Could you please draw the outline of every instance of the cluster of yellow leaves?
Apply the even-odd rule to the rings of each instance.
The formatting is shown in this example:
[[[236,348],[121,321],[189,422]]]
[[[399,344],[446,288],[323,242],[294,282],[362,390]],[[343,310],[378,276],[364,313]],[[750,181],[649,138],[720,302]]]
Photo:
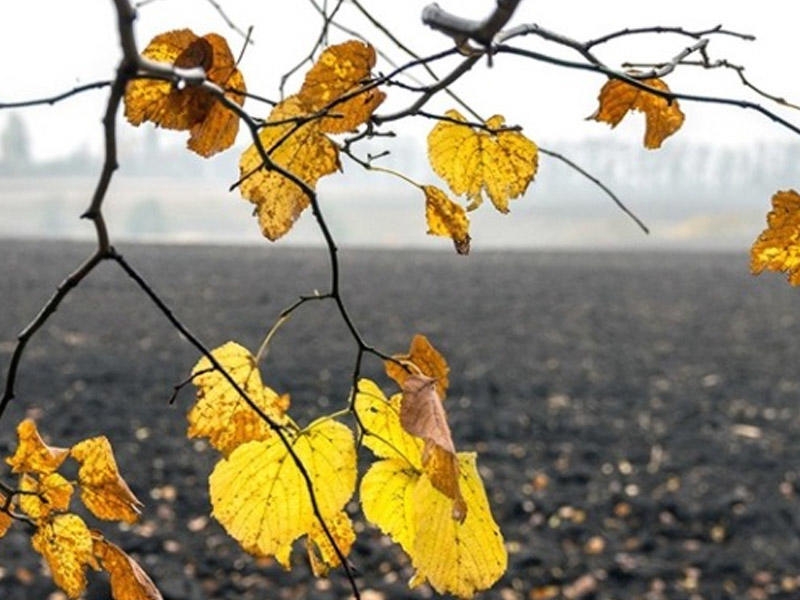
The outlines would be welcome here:
[[[306,534],[309,557],[316,574],[323,574],[340,562],[315,513],[308,482],[312,485],[318,511],[345,557],[355,537],[350,519],[343,509],[354,493],[356,477],[356,453],[353,435],[349,428],[331,419],[321,419],[300,430],[288,416],[289,399],[264,386],[254,358],[248,350],[233,342],[228,342],[211,353],[259,409],[260,416],[219,371],[212,370],[209,359],[202,358],[193,370],[198,402],[189,412],[189,437],[205,436],[224,456],[215,467],[209,479],[210,493],[214,516],[245,550],[257,556],[274,556],[287,570],[291,565],[290,555],[294,541]],[[269,418],[284,433],[281,438],[263,417]],[[302,463],[302,472],[295,459]]]
[[[161,600],[161,594],[140,566],[121,549],[104,539],[101,533],[90,529],[81,517],[69,511],[75,485],[57,472],[68,457],[79,463],[77,484],[83,504],[98,519],[133,523],[138,519],[142,505],[131,491],[119,473],[109,440],[102,436],[83,440],[69,449],[50,446],[43,441],[33,421],[26,418],[17,428],[19,442],[15,453],[5,460],[20,477],[17,507],[0,494],[0,505],[5,512],[0,513],[0,538],[6,533],[18,508],[22,515],[36,527],[31,540],[33,549],[41,554],[49,566],[54,582],[71,598],[78,598],[87,586],[86,569],[105,570],[110,574],[112,597],[116,600]]]
[[[240,345],[230,341],[211,353],[253,404],[247,402],[229,381],[203,357],[193,369],[198,402],[189,412],[189,436],[206,436],[223,455],[208,478],[213,515],[245,550],[259,557],[273,557],[288,570],[294,542],[305,535],[308,558],[315,574],[322,575],[341,564],[355,540],[354,526],[344,508],[355,492],[357,472],[354,432],[330,417],[322,417],[301,430],[287,414],[289,400],[264,386],[254,357]],[[491,515],[486,495],[476,468],[474,454],[456,452],[442,402],[449,385],[447,362],[424,336],[414,336],[409,352],[386,362],[386,372],[403,390],[389,401],[372,381],[360,380],[354,406],[366,434],[364,442],[379,458],[363,477],[359,492],[365,516],[399,543],[411,557],[417,571],[412,586],[428,581],[435,589],[467,598],[492,585],[504,572],[507,559],[501,535]]]
[[[772,209],[767,216],[767,227],[752,246],[750,266],[752,274],[760,274],[763,270],[778,271],[786,272],[790,285],[800,285],[800,195],[794,190],[778,191],[772,198]]]
[[[277,240],[289,231],[298,217],[310,204],[309,192],[314,190],[319,179],[340,169],[338,146],[325,134],[336,134],[354,130],[369,119],[374,110],[384,101],[385,94],[370,83],[370,73],[376,60],[374,47],[358,41],[349,41],[326,49],[306,76],[300,91],[284,100],[273,108],[259,137],[262,149],[253,144],[241,155],[240,166],[242,179],[241,194],[255,205],[262,232],[270,240]]]
[[[457,196],[466,195],[468,203],[466,209],[449,199],[444,192],[433,186],[422,187],[426,197],[426,214],[430,233],[452,238],[459,253],[466,254],[469,249],[469,223],[465,213],[479,207],[486,194],[497,210],[503,213],[509,212],[509,201],[522,195],[534,178],[538,167],[538,149],[535,143],[518,131],[505,129],[505,119],[500,115],[493,116],[484,122],[485,128],[474,128],[457,110],[448,110],[446,116],[449,120],[440,121],[428,135],[428,156],[433,170],[446,181],[451,191]]]
[[[615,127],[629,111],[636,110],[645,113],[646,123],[644,146],[649,149],[659,148],[664,140],[678,130],[682,125],[685,118],[676,100],[670,100],[636,87],[625,81],[618,79],[609,79],[602,88],[598,98],[599,106],[597,110],[590,118],[601,122],[605,122]],[[664,92],[670,92],[669,88],[663,80],[655,78],[641,80],[642,84]]]
[[[164,128],[190,131],[188,147],[199,155],[207,157],[228,148],[234,143],[239,127],[238,116],[225,106],[211,91],[195,86],[179,87],[167,81],[148,79],[135,79],[128,84],[124,98],[126,119],[136,127],[146,120]],[[237,68],[233,56],[225,39],[219,35],[212,33],[199,37],[187,28],[161,34],[155,37],[142,52],[143,56],[151,60],[185,69],[202,68],[208,80],[223,90],[226,98],[240,105],[244,104],[246,88],[243,77]]]

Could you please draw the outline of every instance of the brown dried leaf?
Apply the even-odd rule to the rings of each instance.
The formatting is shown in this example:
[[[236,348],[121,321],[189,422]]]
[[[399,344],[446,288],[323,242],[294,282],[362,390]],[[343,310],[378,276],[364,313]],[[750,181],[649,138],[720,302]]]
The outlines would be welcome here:
[[[453,500],[453,518],[461,522],[466,516],[466,504],[460,491],[458,459],[442,402],[436,388],[436,379],[422,375],[409,375],[402,384],[403,397],[400,409],[400,422],[404,430],[410,434],[422,438],[425,442],[422,459],[422,466],[435,488]]]
[[[394,360],[386,360],[384,364],[387,375],[392,379],[402,388],[404,383],[411,374],[424,375],[436,379],[436,390],[441,398],[445,399],[449,385],[449,367],[443,356],[438,352],[424,335],[416,334],[412,340],[408,354],[394,356]],[[407,366],[410,370],[407,370],[397,362]]]

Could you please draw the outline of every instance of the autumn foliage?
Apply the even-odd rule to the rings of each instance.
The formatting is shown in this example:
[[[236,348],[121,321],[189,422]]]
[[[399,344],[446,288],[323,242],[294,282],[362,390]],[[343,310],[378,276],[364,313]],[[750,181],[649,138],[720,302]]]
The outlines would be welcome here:
[[[258,367],[260,355],[233,341],[203,353],[189,375],[197,394],[188,412],[187,438],[204,438],[220,456],[208,478],[211,513],[244,550],[258,557],[271,557],[288,570],[299,558],[291,556],[297,540],[303,539],[308,562],[317,577],[342,567],[351,579],[348,557],[356,539],[354,520],[362,517],[400,546],[416,570],[410,586],[427,583],[439,593],[468,598],[491,587],[505,572],[508,559],[501,531],[493,516],[479,472],[477,453],[458,450],[458,434],[449,427],[447,394],[453,377],[446,360],[424,335],[414,335],[407,353],[384,354],[364,344],[341,301],[336,280],[330,293],[309,298],[334,298],[360,349],[347,409],[301,424],[294,418],[289,394],[267,386]],[[431,169],[441,180],[420,182],[353,155],[349,144],[372,135],[376,112],[387,98],[391,78],[376,69],[377,53],[370,43],[355,39],[319,49],[299,88],[254,118],[243,110],[248,93],[245,80],[225,38],[215,32],[199,36],[187,28],[158,34],[145,48],[135,73],[124,74],[124,115],[134,127],[148,121],[162,128],[189,132],[188,149],[206,158],[233,147],[242,121],[250,130],[252,143],[240,154],[235,186],[252,208],[260,230],[271,242],[283,238],[310,206],[318,213],[316,190],[320,179],[340,173],[344,156],[368,170],[393,175],[420,192],[428,234],[449,238],[459,254],[468,254],[472,243],[469,215],[487,200],[503,215],[528,191],[539,170],[540,147],[525,133],[499,113],[487,118],[468,118],[455,108],[436,116],[426,142]],[[31,546],[47,562],[54,581],[71,599],[82,596],[90,570],[107,571],[114,600],[157,600],[162,595],[138,563],[75,512],[77,501],[96,520],[135,523],[144,509],[119,472],[109,440],[102,436],[82,440],[67,448],[52,447],[43,441],[33,421],[25,419],[17,426],[18,448],[6,461],[19,481],[16,488],[0,488],[0,538],[18,521],[31,526]],[[610,77],[600,89],[594,120],[615,126],[631,112],[642,112],[645,119],[644,148],[657,149],[683,126],[685,117],[674,94],[662,79],[631,71]],[[785,271],[792,285],[800,285],[800,196],[792,190],[774,195],[767,228],[751,248],[751,271]],[[381,384],[360,376],[360,360],[368,351],[383,360],[387,380]],[[72,482],[59,471],[68,460],[77,463],[77,478]],[[359,466],[359,450],[363,445],[373,457]],[[122,259],[106,246],[102,258]],[[470,47],[457,39],[460,52],[471,53]],[[334,265],[336,247],[328,240]]]

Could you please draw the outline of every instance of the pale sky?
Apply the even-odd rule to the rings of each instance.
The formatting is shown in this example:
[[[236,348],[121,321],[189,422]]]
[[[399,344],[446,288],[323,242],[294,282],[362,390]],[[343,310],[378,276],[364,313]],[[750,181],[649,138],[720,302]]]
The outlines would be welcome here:
[[[604,2],[524,0],[510,25],[532,22],[580,41],[626,27],[654,25],[682,25],[692,30],[722,24],[725,28],[757,35],[757,42],[747,42],[724,36],[713,36],[709,51],[713,58],[725,57],[746,66],[749,78],[769,91],[800,103],[800,82],[794,61],[796,32],[795,3],[788,0],[766,0],[761,3],[684,0],[663,3],[622,0]],[[0,17],[0,102],[22,100],[64,91],[76,85],[111,78],[119,56],[111,0],[3,0]],[[605,125],[584,120],[596,107],[596,95],[604,79],[596,74],[565,70],[505,55],[489,70],[484,61],[454,88],[485,116],[503,113],[509,123],[521,124],[529,136],[542,143],[612,135],[618,139],[638,141],[643,134],[643,117],[629,118],[612,134]],[[249,90],[276,99],[280,75],[308,53],[318,32],[320,19],[306,1],[246,0],[218,0],[239,27],[253,26],[255,44],[248,49],[241,65]],[[40,157],[57,157],[83,145],[98,152],[102,136],[99,119],[108,90],[100,90],[51,106],[22,111],[31,131],[34,153]],[[687,140],[741,145],[766,140],[789,141],[797,137],[750,110],[687,103],[682,106],[688,118],[679,136]],[[224,34],[236,54],[243,40],[227,26],[207,0],[155,0],[141,8],[136,28],[140,49],[157,33],[188,26],[200,35],[213,31]],[[449,40],[420,24],[420,14],[427,1],[362,0],[363,4],[417,52],[423,54],[445,49]],[[628,38],[597,49],[600,57],[616,68],[622,60],[667,60],[689,44],[688,38],[666,35]],[[738,84],[734,72],[677,73],[666,80],[675,91],[755,99]],[[372,29],[350,4],[343,6],[340,21],[364,33],[375,45],[399,61],[404,57],[384,36]],[[440,6],[470,17],[481,17],[491,9],[492,0],[440,0]],[[533,38],[515,43],[567,58],[578,58],[568,51]],[[393,87],[383,111],[402,107],[407,98]],[[401,130],[424,135],[431,123],[417,118]],[[433,112],[445,112],[453,103],[443,95],[426,107]],[[165,131],[166,143],[184,144],[185,134]],[[784,110],[780,113],[800,124],[800,111]],[[254,114],[265,115],[267,107],[248,104]],[[299,76],[287,85],[288,94],[301,85]],[[332,42],[346,40],[345,34],[333,32]],[[379,61],[378,70],[388,70],[388,64]],[[436,71],[446,74],[448,65],[440,65]],[[0,127],[8,116],[0,110]]]

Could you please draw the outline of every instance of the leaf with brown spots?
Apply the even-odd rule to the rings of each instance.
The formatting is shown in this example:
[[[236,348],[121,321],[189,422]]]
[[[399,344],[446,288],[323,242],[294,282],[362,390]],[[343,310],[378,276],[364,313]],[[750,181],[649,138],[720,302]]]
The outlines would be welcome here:
[[[18,446],[13,456],[7,458],[6,462],[11,466],[14,473],[29,473],[48,474],[56,471],[69,455],[69,449],[53,447],[47,445],[40,436],[33,420],[25,419],[17,426]]]
[[[98,559],[103,570],[109,573],[112,596],[114,600],[162,600],[162,595],[151,579],[138,563],[120,548],[95,533],[93,540],[93,552]]]
[[[434,186],[427,185],[422,187],[426,200],[426,218],[429,229],[428,234],[452,238],[454,243],[457,253],[464,255],[468,254],[470,249],[469,220],[465,210],[461,205],[449,199],[442,190]]]
[[[230,147],[234,143],[239,127],[238,116],[223,104],[211,91],[195,86],[179,87],[168,81],[148,79],[136,79],[129,82],[125,95],[125,115],[130,123],[137,126],[146,120],[164,128],[191,131],[187,147],[202,156],[207,157]],[[207,80],[224,90],[227,99],[240,105],[244,103],[246,88],[243,77],[237,68],[225,38],[212,32],[200,38],[187,28],[160,34],[154,38],[142,53],[144,57],[157,62],[167,63],[183,69],[202,68],[205,72]]]
[[[402,388],[405,381],[411,374],[424,375],[435,379],[437,392],[443,400],[446,396],[449,385],[449,367],[445,359],[424,335],[416,334],[412,339],[408,354],[392,356],[394,360],[384,360],[384,365],[387,375],[391,378]]]
[[[646,125],[644,144],[647,149],[658,149],[665,139],[680,129],[685,119],[677,100],[669,100],[663,97],[638,88],[625,81],[618,79],[610,79],[602,88],[598,99],[600,104],[592,119],[610,124],[613,129],[629,111],[636,110],[645,113]],[[643,79],[641,83],[655,89],[666,92],[670,91],[666,83],[657,78]]]
[[[786,272],[789,284],[796,286],[800,284],[800,195],[794,190],[778,191],[772,198],[772,209],[767,216],[767,227],[753,244],[751,250],[750,268],[752,273],[757,275],[765,270]]]

